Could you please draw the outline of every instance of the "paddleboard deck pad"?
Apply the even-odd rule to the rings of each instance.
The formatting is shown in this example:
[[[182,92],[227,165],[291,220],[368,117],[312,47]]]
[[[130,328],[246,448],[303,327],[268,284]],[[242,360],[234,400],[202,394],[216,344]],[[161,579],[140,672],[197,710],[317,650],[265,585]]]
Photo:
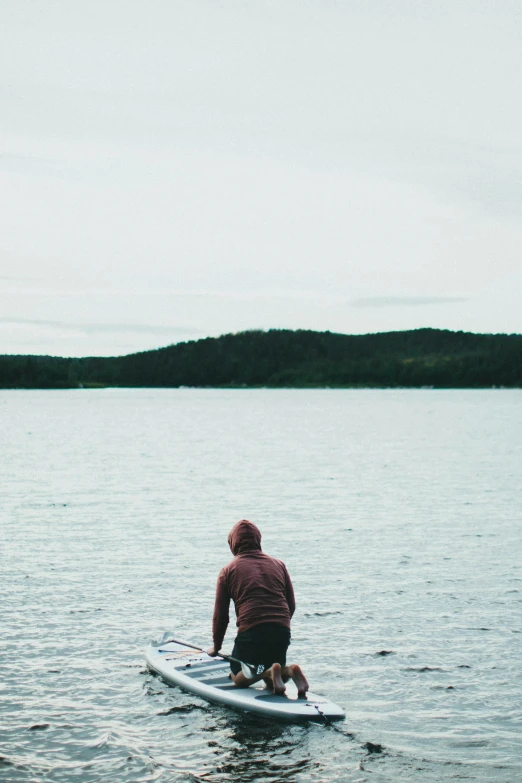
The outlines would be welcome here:
[[[175,642],[164,644],[158,642],[150,644],[146,651],[146,659],[149,669],[162,677],[168,684],[177,686],[210,702],[242,711],[254,713],[262,716],[291,722],[312,721],[330,721],[345,718],[343,709],[326,698],[309,692],[306,699],[298,699],[296,688],[292,682],[288,682],[285,695],[275,695],[265,688],[262,682],[246,688],[237,688],[229,678],[230,664],[223,659],[210,657],[206,653],[193,651]]]

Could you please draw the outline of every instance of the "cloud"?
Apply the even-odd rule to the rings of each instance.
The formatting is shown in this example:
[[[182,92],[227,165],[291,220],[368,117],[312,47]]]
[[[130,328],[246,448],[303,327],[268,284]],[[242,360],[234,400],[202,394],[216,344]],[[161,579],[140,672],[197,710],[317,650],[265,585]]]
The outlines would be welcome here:
[[[15,282],[23,282],[39,280],[41,278],[30,277],[26,277],[11,275],[0,275],[0,281]]]
[[[356,299],[351,301],[350,305],[355,308],[360,308],[373,307],[377,308],[388,307],[399,307],[439,305],[462,303],[469,300],[463,297],[431,297],[413,296],[393,297],[379,296],[377,297],[369,297]]]
[[[45,327],[53,329],[78,331],[90,335],[106,333],[121,334],[135,333],[164,335],[170,333],[181,335],[194,335],[195,333],[202,334],[200,330],[188,327],[182,327],[166,325],[132,324],[122,324],[94,323],[96,324],[64,322],[42,319],[30,319],[10,318],[0,318],[0,325],[27,326],[32,326]]]

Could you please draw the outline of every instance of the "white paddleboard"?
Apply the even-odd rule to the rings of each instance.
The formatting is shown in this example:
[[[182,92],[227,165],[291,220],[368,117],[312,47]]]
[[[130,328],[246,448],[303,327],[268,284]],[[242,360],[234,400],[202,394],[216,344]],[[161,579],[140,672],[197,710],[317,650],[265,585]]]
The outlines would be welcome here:
[[[230,664],[222,659],[209,657],[205,652],[196,652],[174,642],[168,644],[152,643],[146,650],[146,658],[149,669],[158,674],[169,684],[178,686],[188,692],[193,693],[210,702],[272,718],[293,722],[307,721],[336,720],[344,718],[345,714],[341,707],[321,696],[309,692],[306,699],[298,699],[296,688],[292,682],[287,683],[286,695],[274,695],[260,683],[248,688],[237,688],[229,678]]]

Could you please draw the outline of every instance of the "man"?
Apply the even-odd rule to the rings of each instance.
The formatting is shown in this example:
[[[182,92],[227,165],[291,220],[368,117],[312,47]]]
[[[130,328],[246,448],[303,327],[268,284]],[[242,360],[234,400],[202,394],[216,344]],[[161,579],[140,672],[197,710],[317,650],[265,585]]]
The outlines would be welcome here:
[[[246,678],[237,662],[231,661],[231,678],[237,687],[247,687],[262,678],[277,696],[285,693],[285,682],[292,678],[296,685],[299,698],[306,698],[308,684],[300,667],[295,664],[286,666],[286,654],[290,641],[290,622],[295,609],[294,593],[289,574],[283,562],[263,553],[261,547],[261,534],[257,526],[243,519],[234,525],[228,537],[228,542],[234,558],[218,575],[213,621],[213,645],[208,651],[209,656],[214,656],[220,651],[229,621],[229,610],[230,598],[234,601],[237,620],[238,632],[231,656],[257,667],[259,675]]]

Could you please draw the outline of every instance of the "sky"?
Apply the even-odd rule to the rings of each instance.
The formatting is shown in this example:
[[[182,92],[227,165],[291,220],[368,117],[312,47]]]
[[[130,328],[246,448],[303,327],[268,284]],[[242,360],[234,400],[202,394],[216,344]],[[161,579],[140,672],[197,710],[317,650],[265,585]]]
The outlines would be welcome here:
[[[76,356],[122,354],[246,329],[295,328],[361,333],[432,327],[479,332],[522,333],[522,5],[519,0],[128,0],[1,0],[0,19],[0,353]]]

